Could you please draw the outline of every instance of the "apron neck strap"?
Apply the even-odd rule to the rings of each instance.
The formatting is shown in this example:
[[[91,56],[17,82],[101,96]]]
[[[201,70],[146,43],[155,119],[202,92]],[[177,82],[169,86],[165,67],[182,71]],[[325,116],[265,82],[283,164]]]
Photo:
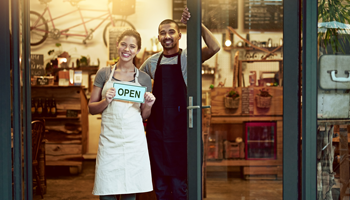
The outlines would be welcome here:
[[[114,65],[113,65],[111,73],[109,78],[108,81],[112,81],[111,80],[114,74],[117,63]]]
[[[135,67],[135,73],[136,71],[135,78],[135,83],[138,83],[139,70]]]
[[[111,81],[115,71],[116,65],[117,64],[113,65],[113,69],[112,70],[109,78],[108,81]],[[135,83],[138,83],[139,70],[135,67],[134,68],[136,73],[135,76]]]
[[[182,49],[179,49],[178,54],[178,63],[176,63],[181,65],[181,57]],[[163,54],[162,52],[158,60],[157,65],[158,67],[160,64],[161,60],[163,56]]]

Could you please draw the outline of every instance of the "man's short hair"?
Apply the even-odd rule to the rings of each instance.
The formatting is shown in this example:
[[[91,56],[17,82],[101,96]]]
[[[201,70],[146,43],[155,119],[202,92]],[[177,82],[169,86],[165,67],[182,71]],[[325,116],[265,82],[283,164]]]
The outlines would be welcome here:
[[[178,23],[175,21],[171,19],[167,19],[163,20],[159,25],[158,30],[159,33],[159,29],[161,25],[174,23],[176,26],[177,31],[180,32]]]

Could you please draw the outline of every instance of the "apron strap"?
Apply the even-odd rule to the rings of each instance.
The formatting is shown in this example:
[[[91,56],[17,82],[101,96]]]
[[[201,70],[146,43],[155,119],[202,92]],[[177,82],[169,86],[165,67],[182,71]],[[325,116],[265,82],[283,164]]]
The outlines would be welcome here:
[[[113,65],[113,69],[112,70],[109,78],[108,81],[112,81],[111,80],[114,74],[116,66],[116,65],[117,64]]]
[[[109,77],[108,81],[111,81],[115,71],[116,65],[117,64],[113,65],[113,68]],[[135,83],[139,83],[138,80],[139,75],[139,71],[135,66],[135,73],[136,71],[135,78]]]
[[[181,65],[181,59],[182,49],[179,49],[178,56],[178,63],[176,63]],[[161,56],[160,54],[159,58],[157,62],[157,66],[156,64],[157,68],[160,64],[161,60],[163,56],[163,53],[161,53]]]
[[[136,71],[135,79],[135,83],[137,83],[138,85],[139,81],[138,83],[139,70],[135,67],[135,73]]]

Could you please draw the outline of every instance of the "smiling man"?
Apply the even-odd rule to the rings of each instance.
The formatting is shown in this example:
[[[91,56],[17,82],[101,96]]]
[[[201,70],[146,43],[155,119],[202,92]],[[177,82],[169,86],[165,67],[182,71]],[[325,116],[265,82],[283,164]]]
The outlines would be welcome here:
[[[151,164],[153,183],[154,181],[154,188],[158,200],[187,200],[187,99],[187,49],[183,50],[179,48],[179,42],[181,35],[178,25],[174,20],[166,19],[160,23],[158,30],[158,39],[164,50],[152,56],[143,63],[140,69],[150,75],[154,80],[153,93],[157,100],[153,105],[150,118],[148,120],[146,132]],[[207,46],[202,48],[202,62],[208,59],[220,50],[219,43],[208,29],[202,24],[202,36]],[[190,17],[189,10],[185,8],[182,15],[181,22],[186,24]]]

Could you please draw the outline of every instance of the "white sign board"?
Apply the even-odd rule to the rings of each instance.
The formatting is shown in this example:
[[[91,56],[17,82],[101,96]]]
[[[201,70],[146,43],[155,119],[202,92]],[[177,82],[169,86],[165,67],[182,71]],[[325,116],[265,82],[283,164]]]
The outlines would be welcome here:
[[[115,95],[114,99],[129,101],[141,103],[144,103],[144,95],[146,91],[146,87],[140,86],[131,85],[119,83],[114,83],[113,87],[116,89],[116,97]]]

